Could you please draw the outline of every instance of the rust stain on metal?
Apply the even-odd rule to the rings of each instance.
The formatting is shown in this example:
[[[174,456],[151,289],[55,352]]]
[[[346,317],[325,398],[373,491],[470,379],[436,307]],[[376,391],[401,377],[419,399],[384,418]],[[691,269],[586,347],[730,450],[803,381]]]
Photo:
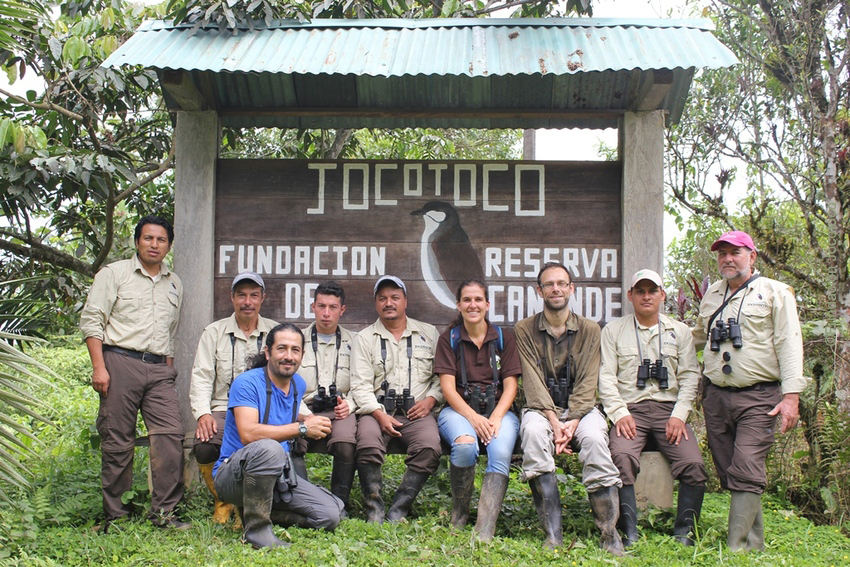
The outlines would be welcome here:
[[[519,36],[519,32],[517,31],[515,31],[509,34],[509,38],[512,40],[517,38]]]
[[[545,59],[541,58],[537,61],[539,62],[540,70],[542,74],[546,74],[548,72],[545,63]]]
[[[570,71],[574,71],[578,69],[583,67],[583,62],[580,60],[583,55],[583,51],[581,49],[577,49],[569,55],[570,60],[567,62],[567,66]],[[576,56],[579,58],[579,61],[573,61],[571,57]]]

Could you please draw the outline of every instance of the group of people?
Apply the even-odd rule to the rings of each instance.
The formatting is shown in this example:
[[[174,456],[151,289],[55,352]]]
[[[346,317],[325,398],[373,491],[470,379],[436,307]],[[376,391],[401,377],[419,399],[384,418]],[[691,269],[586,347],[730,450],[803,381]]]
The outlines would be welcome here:
[[[640,454],[650,438],[670,462],[673,477],[679,482],[674,538],[692,546],[708,478],[695,435],[687,422],[700,389],[701,375],[695,352],[704,348],[704,411],[708,441],[722,487],[731,491],[727,544],[733,550],[764,549],[764,533],[760,499],[766,484],[765,463],[780,415],[782,433],[797,425],[799,393],[803,390],[802,337],[792,289],[755,271],[756,247],[748,234],[733,230],[713,242],[721,278],[704,293],[695,330],[661,313],[666,296],[661,277],[650,269],[633,274],[627,296],[635,312],[601,326],[569,310],[576,283],[565,265],[547,262],[538,273],[536,286],[544,310],[517,323],[513,331],[489,323],[487,284],[469,279],[457,288],[457,318],[440,334],[433,325],[407,317],[407,285],[395,275],[380,276],[373,289],[377,321],[356,334],[338,324],[346,309],[344,288],[332,281],[317,286],[311,308],[316,321],[302,331],[290,323],[278,324],[259,315],[266,296],[264,279],[253,271],[237,274],[230,287],[234,314],[205,327],[196,352],[190,387],[191,410],[197,422],[193,451],[207,485],[215,498],[214,521],[241,523],[243,540],[257,548],[289,545],[275,536],[272,524],[334,529],[346,515],[354,474],[358,473],[367,522],[399,521],[407,516],[420,490],[439,465],[443,443],[450,448],[451,524],[459,528],[468,522],[479,453],[488,455],[474,530],[483,542],[493,539],[507,486],[512,455],[521,447],[523,480],[528,481],[548,548],[563,545],[561,509],[554,456],[576,452],[602,548],[617,556],[639,539],[634,483],[640,468]],[[175,330],[183,292],[179,278],[162,263],[174,238],[170,223],[158,217],[143,217],[135,230],[136,256],[109,265],[96,275],[80,322],[93,364],[92,385],[101,396],[97,427],[102,439],[102,475],[105,528],[130,512],[120,496],[130,489],[136,415],[140,410],[150,437],[152,492],[150,520],[162,528],[188,529],[173,512],[182,495],[182,429],[177,401],[173,363]],[[382,466],[388,450],[406,453],[406,470],[387,510],[384,503]],[[315,450],[334,456],[329,490],[309,482],[304,454]]]

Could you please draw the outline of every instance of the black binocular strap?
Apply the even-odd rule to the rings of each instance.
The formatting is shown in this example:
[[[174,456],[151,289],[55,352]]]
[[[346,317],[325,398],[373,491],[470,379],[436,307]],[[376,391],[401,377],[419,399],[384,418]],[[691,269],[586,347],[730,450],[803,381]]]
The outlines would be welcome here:
[[[493,381],[494,391],[498,391],[499,379],[499,374],[497,366],[495,340],[489,341],[490,361],[493,374]],[[458,345],[459,355],[459,361],[461,369],[461,386],[464,391],[466,390],[468,383],[465,356],[465,348],[460,340]]]
[[[268,374],[268,368],[263,369],[266,383],[266,403],[263,418],[261,423],[267,426],[268,422],[273,390],[273,385]],[[291,423],[296,423],[298,415],[298,395],[296,382],[293,376],[290,380],[293,396],[292,416]],[[292,449],[292,439],[289,442],[291,452]]]
[[[638,322],[636,316],[634,318],[634,328],[639,358],[639,366],[643,361],[643,357],[638,329]],[[659,353],[658,360],[661,360],[663,364],[662,342],[661,333],[662,335],[661,319],[659,314],[658,327],[658,333]]]
[[[548,333],[544,333],[544,351],[541,359],[543,378],[545,384],[547,373],[546,374],[547,367],[547,351],[551,351],[552,347],[550,343],[551,339]],[[572,363],[573,359],[572,352],[572,348],[574,337],[577,331],[568,329],[567,332],[567,340],[568,344],[567,359],[566,363],[570,365],[570,372],[572,376]],[[554,368],[553,369],[553,376],[555,375]]]
[[[409,382],[408,389],[412,391],[412,355],[413,351],[412,342],[412,335],[408,335],[407,340],[408,370],[408,374]],[[388,384],[386,367],[387,351],[387,339],[381,337],[381,352],[382,364],[384,371],[384,381]]]
[[[710,333],[715,319],[741,290],[748,288],[749,284],[756,280],[761,274],[755,273],[740,286],[726,299],[724,293],[724,301],[712,315],[709,320],[707,328],[707,333]],[[727,284],[727,294],[728,292],[728,282]],[[739,317],[741,310],[739,307]],[[743,299],[742,301],[741,308],[743,304]]]
[[[315,325],[312,326],[311,337],[312,348],[316,362],[316,374],[317,390],[320,385],[320,372],[318,352],[318,333]],[[341,331],[337,325],[336,334],[335,359],[332,377],[332,384],[336,385],[336,380],[338,369],[339,354],[341,347]]]

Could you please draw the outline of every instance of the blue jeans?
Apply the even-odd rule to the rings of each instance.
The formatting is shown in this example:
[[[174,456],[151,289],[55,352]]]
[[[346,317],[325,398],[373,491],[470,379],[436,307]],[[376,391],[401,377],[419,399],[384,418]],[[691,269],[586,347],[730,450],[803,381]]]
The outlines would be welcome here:
[[[477,435],[473,427],[468,420],[447,405],[441,411],[438,418],[438,426],[441,437],[451,445],[450,463],[458,467],[468,467],[476,464],[479,453],[479,444]],[[496,473],[509,476],[511,458],[519,432],[519,419],[512,411],[508,411],[502,419],[498,435],[485,447],[488,458],[487,467],[484,473]],[[463,436],[469,436],[476,440],[471,443],[457,442],[456,439]]]

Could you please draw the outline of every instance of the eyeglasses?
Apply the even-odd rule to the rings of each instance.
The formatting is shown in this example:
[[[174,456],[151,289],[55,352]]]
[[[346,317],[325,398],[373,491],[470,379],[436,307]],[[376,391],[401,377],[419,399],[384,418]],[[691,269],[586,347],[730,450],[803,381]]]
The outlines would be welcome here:
[[[558,281],[554,282],[548,282],[544,283],[541,287],[545,290],[550,290],[554,288],[565,289],[569,288],[572,284],[572,282],[562,281]]]

